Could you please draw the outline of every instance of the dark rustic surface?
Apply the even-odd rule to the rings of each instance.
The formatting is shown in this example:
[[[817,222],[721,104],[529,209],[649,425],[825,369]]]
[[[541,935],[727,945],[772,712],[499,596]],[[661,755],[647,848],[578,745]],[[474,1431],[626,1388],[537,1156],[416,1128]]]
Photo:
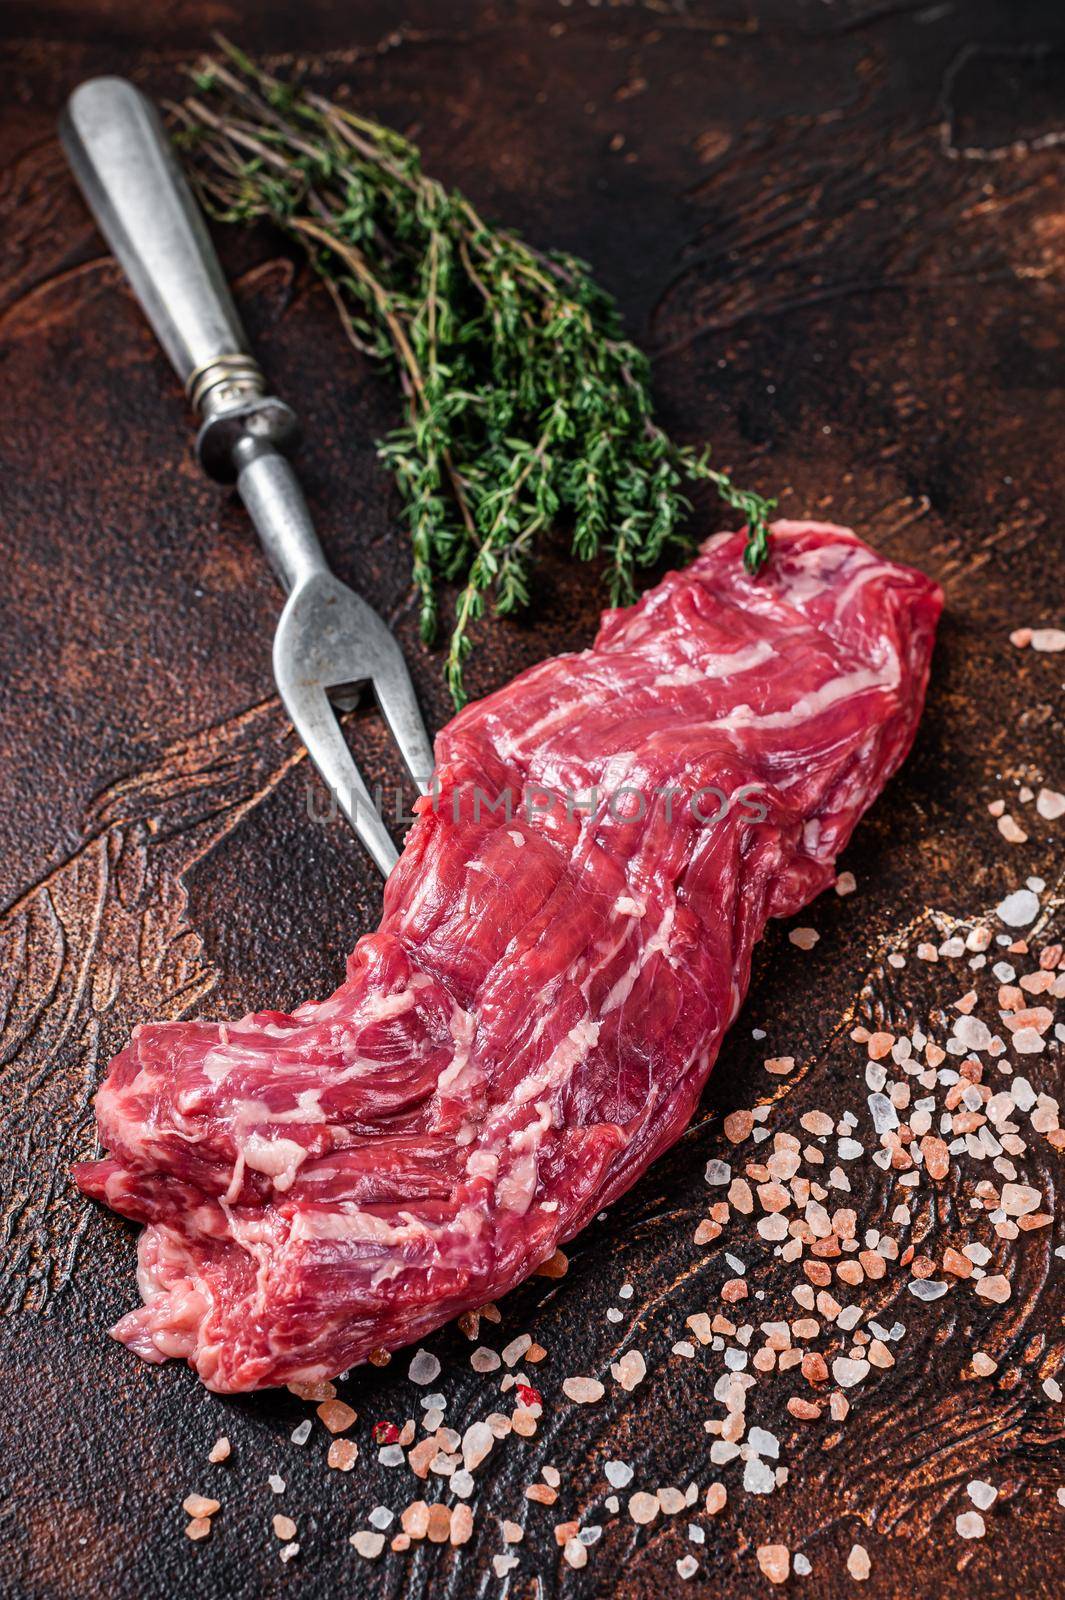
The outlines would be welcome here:
[[[765,1050],[810,1063],[784,1110],[864,1108],[861,1061],[839,1026],[858,1009],[898,1003],[876,955],[883,941],[928,912],[971,916],[1033,873],[1057,881],[1062,827],[1035,821],[1027,846],[1006,846],[986,811],[1021,778],[1062,786],[1061,658],[1014,649],[1010,629],[1062,622],[1062,127],[1065,22],[1059,6],[966,0],[752,0],[752,4],[362,3],[133,5],[130,0],[9,0],[3,14],[0,341],[3,382],[0,679],[4,1230],[0,1364],[6,1393],[0,1589],[21,1597],[493,1596],[501,1515],[528,1525],[510,1595],[767,1594],[752,1552],[767,1541],[807,1551],[818,1597],[853,1591],[844,1558],[857,1538],[871,1551],[870,1596],[1034,1597],[1060,1593],[1060,1413],[1039,1387],[1061,1358],[1061,1300],[1051,1289],[1051,1229],[1007,1251],[1016,1294],[1001,1311],[970,1298],[898,1306],[912,1328],[896,1367],[867,1387],[834,1445],[771,1408],[757,1419],[781,1434],[792,1478],[772,1497],[735,1494],[699,1549],[686,1543],[684,1515],[644,1530],[602,1515],[604,1457],[634,1460],[641,1485],[711,1481],[702,1424],[718,1368],[669,1355],[686,1315],[711,1303],[727,1267],[691,1243],[708,1155],[728,1154],[720,1114],[766,1095]],[[368,1566],[346,1544],[378,1499],[400,1508],[413,1494],[372,1460],[367,1423],[414,1413],[404,1362],[350,1381],[363,1457],[351,1476],[326,1472],[320,1436],[301,1453],[287,1437],[307,1408],[290,1395],[219,1401],[178,1367],[146,1368],[109,1341],[105,1329],[134,1300],[132,1230],[77,1198],[64,1171],[93,1144],[89,1099],[106,1059],[141,1018],[289,1004],[331,988],[353,939],[375,921],[379,886],[350,837],[307,816],[308,775],[271,694],[268,645],[279,598],[243,516],[196,472],[180,393],[66,177],[53,128],[64,95],[86,74],[121,70],[163,95],[215,25],[280,61],[319,57],[315,75],[418,137],[430,169],[465,188],[487,211],[592,260],[652,352],[663,415],[682,437],[708,437],[742,480],[784,490],[783,511],[838,519],[940,579],[949,598],[927,714],[913,759],[860,831],[848,858],[861,890],[808,912],[822,942],[804,954],[777,928],[764,944],[750,1001],[713,1077],[700,1123],[603,1222],[574,1243],[568,1278],[525,1286],[504,1305],[504,1338],[530,1328],[550,1352],[539,1372],[549,1402],[537,1439],[500,1446],[478,1474],[475,1538],[459,1552],[428,1546]],[[328,299],[284,246],[267,234],[220,240],[263,363],[308,423],[301,467],[330,557],[398,626],[433,726],[447,714],[436,661],[417,647],[406,600],[407,549],[370,442],[393,421],[391,391],[343,346]],[[545,566],[529,623],[491,629],[471,675],[482,690],[549,652],[588,641],[598,604],[593,574],[556,557]],[[625,1278],[636,1286],[625,1322],[652,1359],[644,1386],[581,1412],[560,1399],[565,1374],[602,1370],[619,1336],[603,1315]],[[458,1333],[438,1336],[451,1422],[487,1409]],[[953,1527],[973,1475],[1002,1486],[984,1541],[963,1545]],[[551,1528],[571,1516],[607,1524],[583,1573],[564,1567]],[[303,1548],[284,1569],[271,1530],[267,1472],[281,1472]],[[225,1501],[210,1541],[188,1544],[179,1502],[193,1488]],[[563,1472],[557,1508],[527,1507],[522,1492],[545,1461]],[[352,732],[371,774],[386,775],[390,759],[372,722]],[[999,1377],[974,1389],[961,1370],[980,1342],[1000,1357]],[[877,1216],[879,1173],[865,1169],[854,1201],[863,1219]],[[229,1466],[207,1468],[205,1452],[223,1430],[235,1445]],[[758,1269],[767,1288],[791,1281],[768,1254]],[[673,1563],[692,1549],[701,1575],[686,1586]],[[932,1004],[937,968],[926,969],[914,1006]],[[1034,1165],[1052,1195],[1049,1150]]]

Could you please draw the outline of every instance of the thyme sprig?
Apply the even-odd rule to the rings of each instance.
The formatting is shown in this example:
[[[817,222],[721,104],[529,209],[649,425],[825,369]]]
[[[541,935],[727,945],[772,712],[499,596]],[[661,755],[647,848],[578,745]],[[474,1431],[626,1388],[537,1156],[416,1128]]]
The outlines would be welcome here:
[[[422,639],[437,637],[440,583],[459,588],[444,672],[456,705],[464,704],[463,669],[472,647],[471,627],[487,607],[504,616],[526,605],[539,536],[554,523],[571,528],[573,554],[582,561],[606,554],[610,598],[615,605],[634,598],[637,570],[655,564],[668,546],[685,545],[686,488],[703,481],[744,518],[748,533],[744,561],[753,574],[767,557],[767,521],[776,502],[740,488],[701,451],[675,443],[653,419],[647,358],[623,337],[617,307],[578,258],[538,250],[513,233],[487,224],[469,200],[423,173],[418,150],[395,131],[309,89],[277,80],[227,41],[219,40],[220,54],[196,68],[193,92],[174,112],[201,196],[217,217],[239,224],[266,217],[300,241],[329,288],[351,345],[395,370],[402,389],[405,419],[377,448],[395,474],[410,523]]]

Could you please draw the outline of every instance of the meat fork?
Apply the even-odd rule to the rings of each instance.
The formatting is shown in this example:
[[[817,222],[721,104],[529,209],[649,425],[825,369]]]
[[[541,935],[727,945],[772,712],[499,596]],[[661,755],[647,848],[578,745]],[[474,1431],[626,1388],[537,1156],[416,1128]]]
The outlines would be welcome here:
[[[201,420],[195,448],[204,471],[219,482],[234,483],[287,597],[273,641],[273,668],[281,699],[322,778],[385,877],[399,856],[346,744],[333,707],[354,687],[369,683],[413,781],[426,794],[433,769],[432,749],[400,648],[380,616],[329,570],[295,473],[285,454],[297,438],[297,420],[289,407],[271,394],[252,354],[204,223],[155,109],[132,84],[115,76],[87,80],[72,93],[60,123],[62,144],[79,186]]]

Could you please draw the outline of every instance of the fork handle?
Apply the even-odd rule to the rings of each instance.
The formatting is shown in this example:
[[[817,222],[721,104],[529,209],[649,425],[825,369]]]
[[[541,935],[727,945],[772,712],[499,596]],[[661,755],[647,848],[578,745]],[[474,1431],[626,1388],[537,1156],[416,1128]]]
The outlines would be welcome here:
[[[197,443],[201,463],[211,475],[230,482],[235,476],[233,448],[247,432],[279,447],[292,442],[296,420],[287,405],[267,394],[263,375],[251,351],[200,211],[192,196],[155,108],[129,81],[116,77],[100,77],[81,84],[71,95],[60,122],[60,135],[67,158],[93,215],[120,264],[203,424]]]
[[[297,477],[289,461],[274,448],[249,436],[239,442],[234,449],[237,491],[252,520],[275,575],[288,594],[316,573],[329,570]]]

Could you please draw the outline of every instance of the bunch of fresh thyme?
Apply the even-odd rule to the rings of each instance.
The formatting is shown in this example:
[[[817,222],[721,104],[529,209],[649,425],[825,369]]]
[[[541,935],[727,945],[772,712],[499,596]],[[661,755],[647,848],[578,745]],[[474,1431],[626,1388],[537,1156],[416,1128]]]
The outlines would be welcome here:
[[[701,452],[674,443],[653,420],[648,361],[622,337],[616,306],[580,261],[568,255],[539,252],[513,233],[487,225],[469,201],[422,173],[418,150],[394,131],[318,95],[277,81],[226,41],[194,74],[195,91],[175,112],[201,195],[216,217],[238,223],[266,216],[301,241],[331,292],[352,345],[395,369],[402,387],[406,420],[378,446],[396,475],[411,525],[422,638],[431,643],[437,632],[440,581],[459,586],[445,675],[456,705],[464,703],[463,667],[471,648],[470,626],[489,602],[503,615],[527,603],[529,572],[539,536],[553,523],[571,527],[573,553],[582,560],[606,552],[612,602],[632,599],[636,568],[653,565],[669,544],[684,544],[685,486],[708,481],[747,524],[746,565],[755,573],[767,554],[767,520],[775,503],[738,487]]]

